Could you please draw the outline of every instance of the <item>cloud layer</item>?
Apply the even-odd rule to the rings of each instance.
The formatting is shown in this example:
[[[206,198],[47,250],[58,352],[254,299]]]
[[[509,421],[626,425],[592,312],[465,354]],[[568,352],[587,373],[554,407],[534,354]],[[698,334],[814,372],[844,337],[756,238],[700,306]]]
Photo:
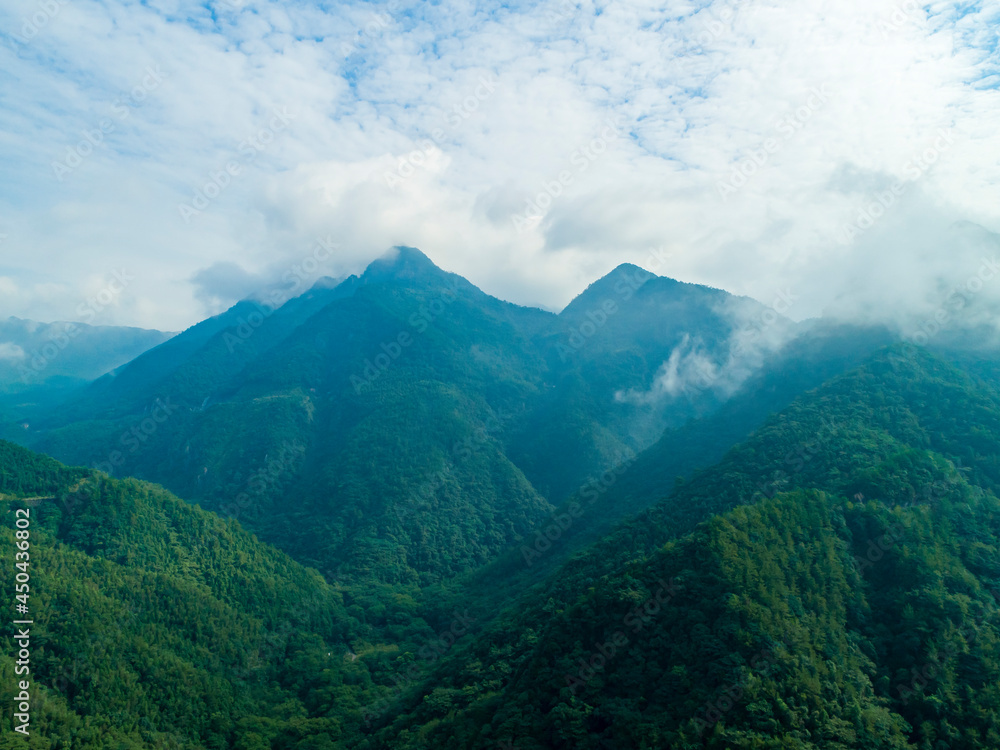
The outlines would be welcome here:
[[[1000,230],[1000,142],[996,34],[1000,10],[987,4],[882,0],[702,2],[512,3],[500,8],[453,0],[436,3],[281,3],[264,0],[107,2],[88,0],[10,0],[2,9],[0,153],[6,177],[0,186],[0,313],[44,320],[80,318],[79,309],[99,309],[97,323],[181,329],[312,257],[318,240],[332,237],[338,246],[316,275],[353,273],[392,244],[419,246],[439,264],[507,300],[559,309],[591,281],[622,262],[642,263],[652,247],[665,247],[672,261],[658,273],[754,296],[766,303],[786,288],[800,299],[787,314],[800,319],[828,310],[863,318],[905,309],[933,313],[944,278],[976,274],[982,247],[976,245],[951,262],[948,248],[930,243],[958,219]]]

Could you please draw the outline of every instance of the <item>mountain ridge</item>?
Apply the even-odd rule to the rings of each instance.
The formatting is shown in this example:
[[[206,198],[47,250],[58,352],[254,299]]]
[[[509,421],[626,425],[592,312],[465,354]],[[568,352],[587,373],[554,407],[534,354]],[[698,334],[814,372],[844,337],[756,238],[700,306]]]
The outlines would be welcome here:
[[[488,563],[579,490],[585,482],[655,444],[665,431],[715,412],[730,396],[730,383],[761,366],[770,352],[733,359],[733,339],[748,318],[769,308],[722,292],[645,274],[608,274],[560,315],[506,303],[438,267],[421,251],[403,246],[372,262],[363,274],[311,289],[272,308],[246,300],[174,337],[14,434],[17,440],[65,460],[164,483],[170,490],[211,510],[236,514],[253,532],[327,575],[428,581]],[[658,385],[665,377],[691,378],[711,361],[722,375],[716,382],[669,391]],[[464,502],[471,513],[459,525],[441,521],[441,512],[457,512]],[[793,334],[794,324],[777,317],[768,333]],[[605,292],[615,295],[612,306],[583,311]],[[171,405],[169,419],[148,421],[161,404]],[[257,481],[275,455],[280,467]],[[665,368],[676,359],[683,370],[670,375]],[[460,534],[446,541],[437,535],[448,529]],[[738,376],[724,370],[733,361],[741,368]]]

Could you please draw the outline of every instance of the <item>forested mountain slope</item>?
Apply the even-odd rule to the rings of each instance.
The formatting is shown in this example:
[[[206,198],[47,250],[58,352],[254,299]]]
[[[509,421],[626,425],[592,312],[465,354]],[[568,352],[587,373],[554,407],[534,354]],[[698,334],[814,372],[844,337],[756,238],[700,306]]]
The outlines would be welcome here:
[[[249,529],[332,578],[429,584],[482,565],[516,543],[585,480],[652,444],[665,427],[716,408],[724,396],[714,387],[694,393],[654,392],[672,352],[725,360],[734,330],[766,308],[753,301],[622,266],[595,284],[559,315],[497,301],[460,277],[442,271],[418,250],[400,247],[354,278],[323,284],[273,310],[248,301],[177,336],[38,420],[18,439],[61,460],[160,482],[186,499],[242,521]]]
[[[327,720],[292,722],[289,718],[304,715],[307,702],[318,700],[297,689],[308,676],[297,674],[294,660],[331,651],[338,657],[322,659],[331,679],[353,671],[363,680],[362,667],[342,660],[347,641],[365,629],[346,613],[341,594],[281,553],[258,542],[237,525],[191,507],[160,489],[132,480],[114,480],[85,469],[72,469],[7,443],[0,443],[0,484],[4,549],[15,550],[13,510],[26,509],[29,519],[30,599],[33,699],[31,747],[143,748],[148,747],[226,747],[256,722],[270,723],[292,748],[292,738],[321,730],[337,737],[339,723]],[[12,700],[15,682],[10,631],[5,628],[0,668],[4,704]],[[12,555],[0,574],[5,592],[14,590]],[[11,712],[4,710],[4,741],[22,742],[10,730]]]
[[[858,366],[895,339],[892,333],[882,328],[828,324],[818,320],[769,359],[766,368],[752,376],[716,411],[676,428],[667,429],[656,443],[637,455],[627,457],[614,468],[592,477],[517,545],[488,566],[472,574],[468,585],[502,600],[551,575],[568,557],[604,537],[620,522],[649,508],[672,492],[677,482],[720,460],[731,447],[744,440],[772,414],[785,408],[799,395],[818,386],[830,378]],[[552,518],[573,520],[560,526],[557,540],[545,539],[543,533]],[[537,554],[543,546],[546,553]]]
[[[348,593],[245,532],[237,523],[193,507],[157,487],[131,479],[117,480],[84,468],[68,468],[51,459],[0,440],[0,544],[10,552],[0,574],[3,591],[14,592],[15,515],[27,519],[29,589],[31,712],[29,747],[48,749],[222,748],[300,750],[347,747],[365,732],[365,709],[390,693],[398,669],[391,661],[403,649],[415,650],[437,641],[439,625],[422,621],[414,592],[396,588]],[[16,688],[13,631],[9,625],[0,637],[0,701],[4,705],[0,748],[26,747],[10,723]]]
[[[30,509],[33,634],[38,747],[327,748],[779,748],[988,748],[1000,742],[1000,501],[1000,398],[989,385],[924,352],[895,348],[794,401],[722,458],[499,609],[474,588],[406,583],[332,584],[228,522],[148,485],[69,467],[7,443],[0,443],[0,470],[5,542],[13,548],[12,509]],[[7,641],[0,670],[14,683]],[[0,586],[13,587],[13,569],[4,569]]]
[[[78,322],[74,323],[65,322],[45,323],[11,317],[0,322],[0,394],[11,394],[42,385],[57,386],[82,385],[136,358],[146,351],[170,339],[174,334],[160,331],[121,326],[96,326]],[[96,314],[90,307],[82,309],[92,319]]]
[[[712,467],[566,565],[438,670],[437,681],[413,692],[371,747],[593,747],[986,748],[1000,742],[1000,609],[1000,509],[995,492],[1000,473],[1000,399],[993,390],[921,351],[895,350],[799,399]],[[404,729],[423,726],[419,736]]]

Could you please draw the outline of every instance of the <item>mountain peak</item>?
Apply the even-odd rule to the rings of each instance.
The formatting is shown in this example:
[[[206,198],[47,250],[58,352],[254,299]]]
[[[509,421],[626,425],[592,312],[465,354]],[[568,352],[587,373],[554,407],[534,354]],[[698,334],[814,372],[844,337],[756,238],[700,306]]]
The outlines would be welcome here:
[[[445,273],[437,266],[422,252],[416,248],[405,246],[395,246],[368,265],[361,279],[367,281],[395,280],[406,279],[423,279],[433,276],[439,276]]]
[[[570,302],[560,315],[571,315],[601,302],[604,298],[617,298],[626,294],[631,297],[627,290],[634,291],[651,279],[658,278],[654,274],[631,263],[623,263],[592,283],[582,292]]]
[[[333,289],[345,281],[346,281],[347,277],[342,277],[322,276],[314,283],[310,289],[310,291],[315,291],[329,289]]]
[[[603,278],[612,277],[616,277],[623,273],[633,273],[637,272],[648,275],[649,273],[637,265],[630,263],[622,263],[616,267]]]

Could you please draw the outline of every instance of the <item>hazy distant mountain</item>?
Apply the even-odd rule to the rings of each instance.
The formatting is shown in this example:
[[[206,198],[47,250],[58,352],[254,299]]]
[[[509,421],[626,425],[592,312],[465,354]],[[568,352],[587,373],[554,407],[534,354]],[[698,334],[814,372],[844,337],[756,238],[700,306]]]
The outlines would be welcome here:
[[[0,392],[22,391],[41,384],[57,382],[84,382],[92,380],[130,361],[145,351],[169,339],[174,334],[153,330],[113,326],[93,326],[81,323],[60,322],[43,323],[11,317],[0,322]]]

